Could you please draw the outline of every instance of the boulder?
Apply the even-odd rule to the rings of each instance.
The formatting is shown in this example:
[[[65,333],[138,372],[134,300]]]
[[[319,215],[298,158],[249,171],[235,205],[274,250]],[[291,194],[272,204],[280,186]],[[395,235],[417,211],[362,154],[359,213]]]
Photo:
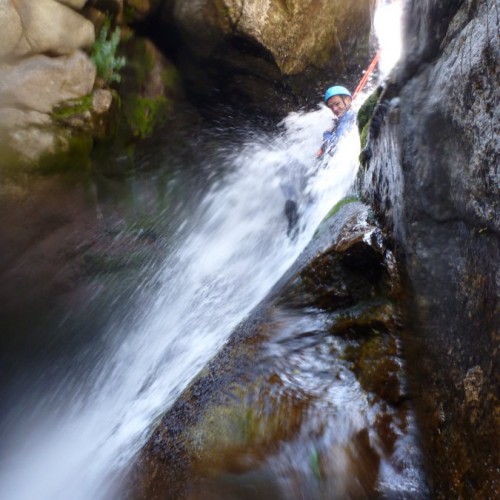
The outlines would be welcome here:
[[[57,0],[59,3],[64,4],[74,9],[79,10],[83,8],[87,2],[87,0]]]
[[[20,16],[11,0],[0,0],[0,18],[2,26],[2,30],[0,32],[0,58],[4,57],[12,52],[18,44],[23,32],[22,22]]]
[[[0,108],[0,122],[4,128],[23,128],[29,125],[45,125],[50,123],[50,116],[46,113],[41,113],[37,111],[29,111],[12,108]]]
[[[65,101],[83,98],[92,91],[96,76],[96,69],[87,54],[80,49],[91,47],[95,39],[94,25],[82,15],[76,12],[85,6],[87,0],[36,0],[0,0],[0,18],[3,28],[0,34],[0,141],[5,154],[2,163],[13,165],[34,165],[43,155],[53,155],[69,149],[71,133],[54,123],[51,114],[57,106]]]
[[[95,39],[94,27],[92,23],[67,6],[54,0],[38,0],[34,2],[27,0],[20,0],[13,4],[20,18],[23,31],[18,42],[11,52],[13,56],[18,57],[41,53],[61,54],[68,54],[78,49],[90,47]]]
[[[19,162],[24,165],[35,164],[42,155],[54,155],[58,150],[59,143],[57,135],[49,128],[41,128],[30,124],[26,127],[18,128],[10,132],[8,146],[11,150],[17,152]],[[68,144],[60,144],[64,149]]]
[[[90,93],[94,84],[96,73],[95,67],[87,55],[79,50],[70,55],[53,58],[43,55],[37,55],[23,60],[13,65],[4,65],[0,69],[0,101],[4,106],[22,108],[33,110],[43,113],[50,113],[54,106],[66,100],[81,97]]]
[[[96,69],[86,54],[78,50],[70,55],[53,58],[43,55],[38,55],[21,60],[11,65],[5,64],[0,68],[0,101],[4,107],[0,109],[0,141],[9,155],[4,160],[12,165],[35,165],[41,156],[58,154],[68,150],[70,145],[68,126],[59,127],[54,124],[51,115],[55,107],[66,101],[82,98],[92,91],[95,79]]]

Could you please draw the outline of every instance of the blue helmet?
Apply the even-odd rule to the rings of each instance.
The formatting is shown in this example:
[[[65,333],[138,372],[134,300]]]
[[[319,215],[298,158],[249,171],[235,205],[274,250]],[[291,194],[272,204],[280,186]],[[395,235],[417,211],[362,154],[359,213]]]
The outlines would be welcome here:
[[[326,104],[328,100],[332,97],[336,95],[342,95],[352,97],[351,94],[345,87],[336,85],[338,86],[333,86],[327,89],[324,96],[324,101]]]

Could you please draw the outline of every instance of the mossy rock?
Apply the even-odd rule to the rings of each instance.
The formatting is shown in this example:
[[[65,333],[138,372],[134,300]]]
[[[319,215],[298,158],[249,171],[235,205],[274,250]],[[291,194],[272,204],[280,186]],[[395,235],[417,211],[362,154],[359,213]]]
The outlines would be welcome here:
[[[350,203],[354,203],[355,202],[360,201],[359,197],[355,195],[350,195],[352,196],[347,196],[343,198],[335,204],[326,216],[325,215],[324,221],[332,217],[337,214],[342,207]]]
[[[52,116],[55,121],[60,122],[64,122],[68,119],[81,114],[92,111],[92,96],[90,94],[77,99],[72,99],[64,102],[60,105],[55,108],[52,112]]]
[[[369,128],[372,116],[377,105],[382,91],[382,87],[378,87],[366,100],[361,107],[358,112],[357,117],[357,121],[358,129],[360,136],[361,148],[363,149],[366,145]]]
[[[171,101],[164,96],[160,96],[155,98],[150,98],[137,95],[126,98],[123,104],[123,113],[129,128],[133,136],[142,139],[151,136],[156,127],[162,124],[168,116],[171,108]]]
[[[0,138],[0,143],[2,150],[2,158],[0,158],[0,168],[3,174],[14,175],[19,172],[24,172],[28,171],[41,174],[73,173],[88,175],[92,169],[91,157],[93,142],[92,134],[87,130],[74,130],[55,123],[43,126],[33,126],[24,128],[16,133],[22,133],[23,144],[19,139],[15,143],[11,143],[9,138],[4,137]]]
[[[184,94],[182,88],[180,76],[175,66],[167,60],[151,41],[144,38],[133,36],[122,48],[127,60],[127,64],[123,71],[119,91],[121,98],[116,135],[116,141],[125,148],[138,139],[144,139],[153,135],[154,131],[164,123],[173,113],[175,101],[183,98]]]
[[[59,149],[54,153],[47,154],[42,156],[39,161],[36,170],[43,174],[66,173],[72,172],[82,174],[86,176],[91,174],[92,168],[92,162],[91,158],[93,143],[93,139],[91,134],[84,131],[74,133],[69,133],[65,138]]]

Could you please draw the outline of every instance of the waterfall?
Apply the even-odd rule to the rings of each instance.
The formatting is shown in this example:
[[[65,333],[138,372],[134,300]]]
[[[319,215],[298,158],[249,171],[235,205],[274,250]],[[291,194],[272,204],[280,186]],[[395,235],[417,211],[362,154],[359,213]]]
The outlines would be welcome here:
[[[82,366],[71,366],[72,373],[14,403],[1,426],[0,497],[11,500],[88,500],[115,498],[113,486],[144,444],[159,418],[227,340],[233,330],[262,299],[294,261],[311,238],[319,223],[333,205],[345,195],[353,184],[358,164],[359,140],[355,129],[340,142],[336,156],[324,164],[314,158],[324,130],[330,126],[331,112],[322,106],[315,112],[290,114],[283,122],[283,132],[273,136],[256,136],[234,149],[220,154],[227,167],[222,177],[208,180],[210,187],[196,204],[195,210],[179,222],[174,245],[168,250],[150,288],[144,295],[137,309],[129,310],[121,318],[112,318],[105,336],[108,340],[97,355],[92,353],[91,362],[82,355]],[[287,221],[283,211],[285,200],[282,187],[296,168],[308,180],[297,200],[299,213],[298,232],[295,238],[287,237]],[[208,156],[199,172],[208,172],[217,167]],[[392,5],[382,2],[389,12]]]
[[[122,318],[112,318],[106,337],[110,339],[97,357],[93,352],[93,366],[72,367],[79,377],[65,377],[11,409],[3,427],[0,481],[0,497],[12,500],[40,500],[113,498],[113,481],[126,467],[145,442],[157,420],[226,341],[233,330],[258,303],[293,262],[310,239],[318,224],[334,203],[342,197],[352,184],[356,173],[360,142],[354,129],[339,146],[339,154],[328,163],[319,163],[314,156],[321,134],[331,120],[330,111],[322,107],[313,113],[294,113],[283,121],[282,132],[273,137],[257,137],[225,154],[226,174],[214,181],[193,212],[179,225],[176,240],[154,278],[156,284],[137,310],[130,311]],[[298,233],[294,239],[287,236],[287,222],[283,209],[285,201],[282,187],[296,168],[309,179],[297,200],[299,212]],[[201,171],[213,168],[208,157]]]

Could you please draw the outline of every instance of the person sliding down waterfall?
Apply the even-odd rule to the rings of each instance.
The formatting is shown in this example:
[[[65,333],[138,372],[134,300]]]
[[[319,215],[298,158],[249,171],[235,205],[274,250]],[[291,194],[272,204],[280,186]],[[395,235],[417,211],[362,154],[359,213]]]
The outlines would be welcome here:
[[[352,94],[344,87],[337,85],[328,88],[325,93],[324,97],[324,101],[327,107],[329,107],[336,118],[332,129],[323,133],[323,142],[321,148],[315,156],[319,159],[323,157],[324,152],[333,157],[338,142],[342,135],[350,130],[351,126],[355,121],[356,115],[351,108],[352,100]],[[282,171],[282,177],[287,180],[282,183],[281,187],[286,199],[284,211],[288,222],[287,235],[293,239],[297,235],[299,215],[298,208],[298,200],[300,196],[304,191],[308,178],[313,174],[305,169],[303,165],[295,164],[296,165],[287,164],[285,170],[285,176]]]
[[[316,155],[317,159],[322,158],[325,153],[333,156],[339,140],[343,134],[347,132],[355,121],[356,115],[351,108],[352,100],[352,95],[345,87],[338,85],[327,88],[324,97],[324,101],[326,105],[330,109],[337,119],[335,121],[332,129],[324,132],[322,145]]]

